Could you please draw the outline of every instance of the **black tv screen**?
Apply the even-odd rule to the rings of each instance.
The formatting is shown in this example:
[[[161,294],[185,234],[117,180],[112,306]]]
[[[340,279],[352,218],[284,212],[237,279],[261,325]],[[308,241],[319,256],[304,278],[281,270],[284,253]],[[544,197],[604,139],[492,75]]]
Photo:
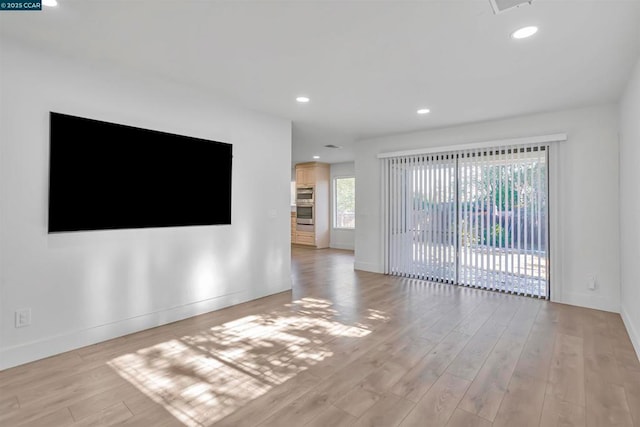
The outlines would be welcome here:
[[[231,198],[232,144],[172,134],[50,112],[50,156],[48,232],[134,228],[231,224]]]

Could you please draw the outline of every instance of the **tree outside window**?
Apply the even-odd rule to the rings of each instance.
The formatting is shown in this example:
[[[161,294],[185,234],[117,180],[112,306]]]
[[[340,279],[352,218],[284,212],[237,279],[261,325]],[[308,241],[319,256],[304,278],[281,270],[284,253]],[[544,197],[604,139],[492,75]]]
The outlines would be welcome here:
[[[334,180],[334,228],[355,229],[355,177],[341,177]]]

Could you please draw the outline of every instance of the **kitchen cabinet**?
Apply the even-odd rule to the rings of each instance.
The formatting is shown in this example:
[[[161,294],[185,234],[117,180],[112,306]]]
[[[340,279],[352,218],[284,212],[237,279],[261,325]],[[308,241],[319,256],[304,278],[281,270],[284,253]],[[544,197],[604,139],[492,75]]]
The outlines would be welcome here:
[[[316,182],[316,175],[317,161],[312,163],[307,163],[296,165],[296,187],[314,186]]]
[[[320,248],[325,248],[329,247],[329,216],[330,218],[329,206],[330,165],[326,163],[314,162],[296,164],[296,188],[313,188],[314,192],[313,197],[313,225],[304,225],[296,224],[295,234],[292,229],[292,243]]]
[[[294,211],[292,212],[291,213],[291,242],[295,243],[296,241],[296,212]]]

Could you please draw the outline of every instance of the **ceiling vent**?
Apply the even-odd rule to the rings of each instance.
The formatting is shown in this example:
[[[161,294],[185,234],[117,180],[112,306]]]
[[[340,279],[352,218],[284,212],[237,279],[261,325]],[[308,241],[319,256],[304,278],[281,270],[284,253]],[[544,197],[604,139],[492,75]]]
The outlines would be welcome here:
[[[501,13],[507,10],[521,6],[527,4],[531,4],[534,0],[489,0],[492,6],[493,10],[495,14]]]
[[[343,147],[331,144],[329,144],[324,146],[325,148],[338,149],[342,148]]]

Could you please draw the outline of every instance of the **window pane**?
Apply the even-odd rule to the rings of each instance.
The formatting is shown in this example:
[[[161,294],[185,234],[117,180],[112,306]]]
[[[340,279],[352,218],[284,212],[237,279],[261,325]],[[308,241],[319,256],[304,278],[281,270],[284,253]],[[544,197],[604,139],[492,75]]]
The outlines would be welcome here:
[[[348,178],[335,178],[334,221],[334,228],[355,228],[355,177],[350,177]]]

